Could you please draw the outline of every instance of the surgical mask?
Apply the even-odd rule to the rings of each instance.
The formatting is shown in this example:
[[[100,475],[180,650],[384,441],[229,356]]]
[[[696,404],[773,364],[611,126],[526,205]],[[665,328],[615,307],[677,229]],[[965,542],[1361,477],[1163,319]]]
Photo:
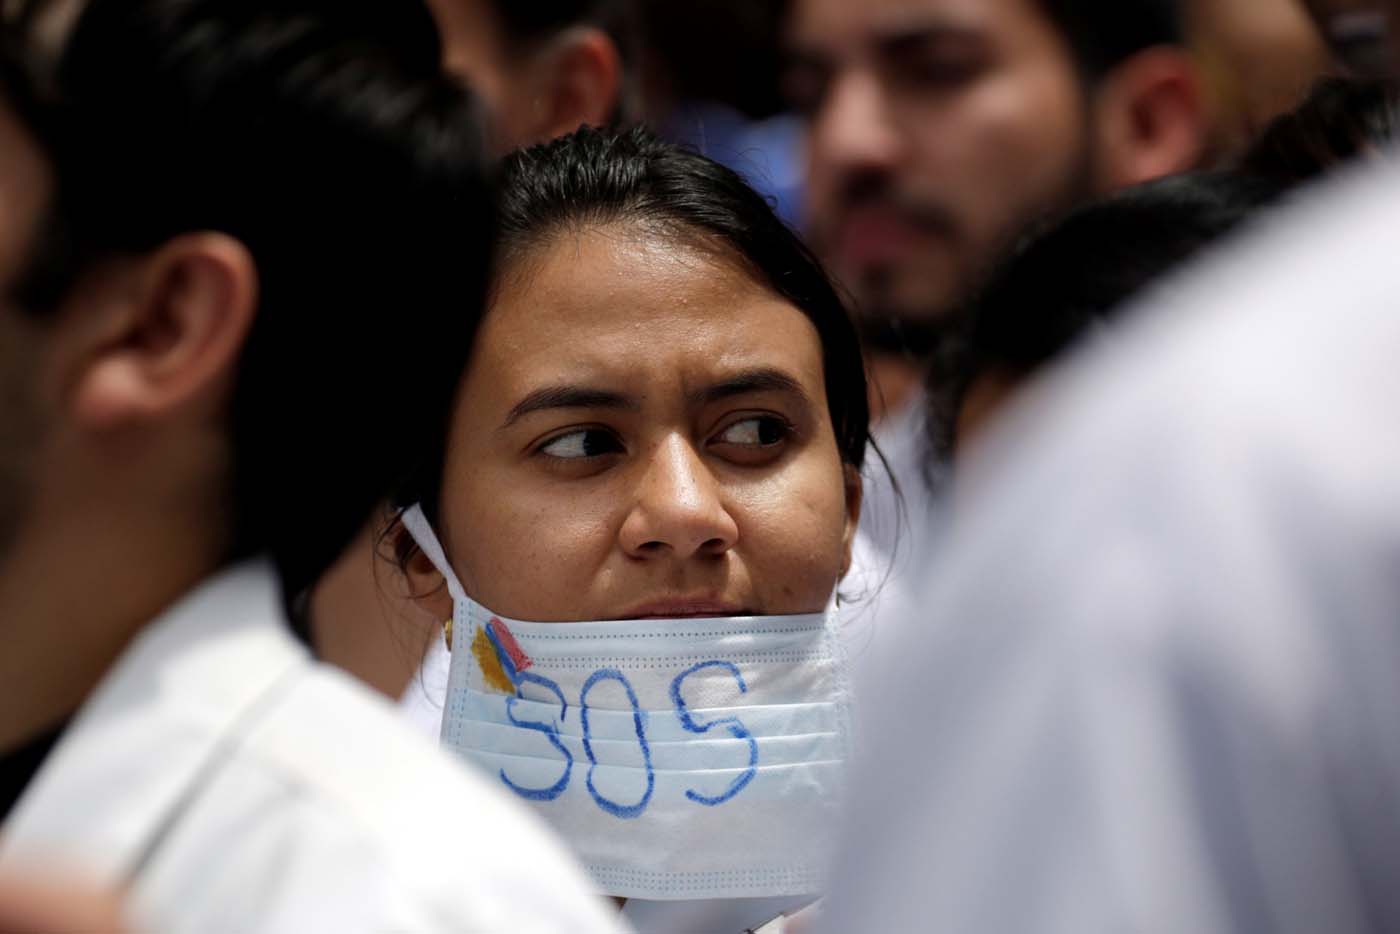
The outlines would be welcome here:
[[[821,891],[831,859],[850,749],[848,676],[834,611],[788,616],[539,623],[504,618],[472,600],[460,585],[421,510],[414,506],[403,517],[404,524],[447,581],[454,602],[453,649],[441,739],[534,809],[570,844],[603,892],[615,896],[660,900],[815,895]]]

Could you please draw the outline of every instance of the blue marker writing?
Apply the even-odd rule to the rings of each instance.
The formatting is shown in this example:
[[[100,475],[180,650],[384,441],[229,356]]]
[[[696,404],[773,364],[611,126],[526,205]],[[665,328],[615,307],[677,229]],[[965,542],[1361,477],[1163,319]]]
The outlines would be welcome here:
[[[707,668],[718,668],[730,671],[737,683],[742,694],[748,691],[738,667],[729,662],[715,660],[703,662],[693,666],[680,674],[673,680],[670,691],[671,700],[683,728],[690,732],[703,734],[716,727],[726,727],[736,739],[747,740],[749,747],[749,761],[747,770],[736,778],[724,792],[716,796],[706,796],[692,789],[686,790],[686,795],[690,800],[710,806],[715,806],[731,799],[755,777],[758,763],[758,746],[751,734],[737,717],[723,717],[707,723],[698,724],[691,715],[682,694],[683,684],[688,677]]]
[[[513,708],[519,696],[509,696],[506,700],[506,711],[511,722],[515,726],[543,733],[554,748],[564,755],[565,761],[563,773],[555,784],[546,788],[530,788],[516,784],[506,774],[503,767],[500,771],[500,777],[505,784],[518,794],[530,800],[545,801],[555,800],[566,789],[570,780],[573,761],[572,755],[559,739],[559,731],[557,723],[516,719]],[[561,720],[566,717],[568,705],[557,683],[545,677],[529,672],[518,672],[515,677],[516,683],[534,683],[554,693],[561,705]]]
[[[627,819],[636,818],[645,811],[654,790],[655,779],[639,701],[631,684],[621,672],[615,669],[603,669],[594,672],[586,681],[580,693],[580,701],[584,748],[590,762],[586,783],[588,790],[600,808],[617,817]],[[619,804],[601,795],[595,787],[594,778],[597,762],[590,739],[588,696],[592,688],[602,680],[614,680],[622,684],[632,706],[635,729],[643,759],[647,782],[645,791],[637,803],[630,805]]]

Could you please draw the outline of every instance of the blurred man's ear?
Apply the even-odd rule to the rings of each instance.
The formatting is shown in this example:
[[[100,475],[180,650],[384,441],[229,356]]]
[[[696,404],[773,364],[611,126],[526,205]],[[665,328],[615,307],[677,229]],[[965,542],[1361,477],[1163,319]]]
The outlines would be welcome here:
[[[620,53],[615,43],[604,30],[594,27],[579,27],[565,31],[541,51],[540,79],[533,89],[532,114],[534,140],[546,140],[573,132],[581,125],[602,126],[611,122],[617,110],[622,90],[623,70]]]
[[[221,233],[199,233],[179,236],[150,254],[109,273],[94,272],[95,279],[76,287],[85,300],[101,304],[100,312],[74,323],[79,335],[68,382],[72,416],[80,428],[103,431],[156,424],[193,409],[216,412],[227,402],[237,364],[256,314],[258,287],[256,268],[248,250],[236,240]]]
[[[1187,50],[1170,46],[1157,46],[1135,54],[1116,67],[1101,81],[1094,97],[1096,183],[1105,192],[1196,168],[1203,156],[1209,139],[1208,106],[1197,64]]]

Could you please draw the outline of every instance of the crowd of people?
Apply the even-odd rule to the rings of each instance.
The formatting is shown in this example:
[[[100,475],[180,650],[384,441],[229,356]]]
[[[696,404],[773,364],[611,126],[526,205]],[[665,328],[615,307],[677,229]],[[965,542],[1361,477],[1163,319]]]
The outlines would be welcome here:
[[[1400,629],[1400,441],[1389,408],[1400,395],[1400,275],[1388,249],[1400,202],[1392,139],[1400,122],[1400,1],[1378,0],[19,0],[0,6],[0,841],[0,931],[36,932],[1015,932],[1400,931]]]

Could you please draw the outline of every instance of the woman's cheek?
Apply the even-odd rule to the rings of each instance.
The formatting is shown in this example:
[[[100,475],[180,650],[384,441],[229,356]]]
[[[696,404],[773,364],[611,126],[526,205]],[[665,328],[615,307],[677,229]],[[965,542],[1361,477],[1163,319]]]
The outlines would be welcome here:
[[[748,504],[746,529],[741,528],[740,543],[750,575],[759,590],[768,614],[816,612],[823,608],[837,582],[843,557],[844,493],[839,482],[807,474],[800,483],[785,483],[777,495]]]
[[[600,575],[610,549],[607,522],[585,510],[560,504],[519,510],[501,510],[475,548],[477,575],[476,598],[493,611],[515,618],[544,621],[577,619],[589,612],[600,581]]]

